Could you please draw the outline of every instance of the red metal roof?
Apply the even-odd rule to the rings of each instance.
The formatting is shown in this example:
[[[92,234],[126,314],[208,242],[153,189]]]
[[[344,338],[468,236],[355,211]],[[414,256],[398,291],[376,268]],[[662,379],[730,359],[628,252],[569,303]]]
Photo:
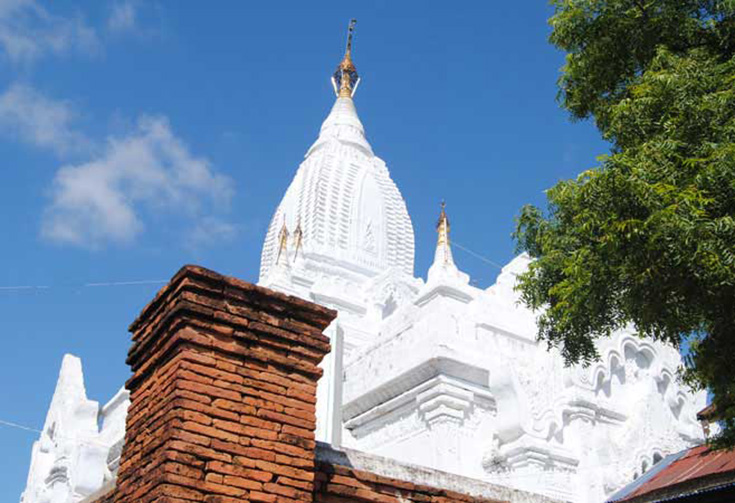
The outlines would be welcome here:
[[[722,450],[714,451],[703,445],[691,449],[678,458],[652,477],[639,487],[619,501],[626,501],[658,489],[709,476],[733,471],[733,477],[735,481],[735,450],[729,451]]]

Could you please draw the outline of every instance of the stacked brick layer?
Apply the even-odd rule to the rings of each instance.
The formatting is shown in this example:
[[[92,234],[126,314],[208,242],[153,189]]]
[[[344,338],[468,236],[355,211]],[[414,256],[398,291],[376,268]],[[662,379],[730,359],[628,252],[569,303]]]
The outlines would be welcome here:
[[[314,501],[318,503],[345,503],[356,502],[379,503],[403,503],[410,502],[433,503],[465,503],[469,502],[496,503],[502,503],[497,500],[483,499],[452,491],[421,485],[386,477],[344,466],[323,462],[318,464],[314,497]]]
[[[311,500],[313,490],[316,383],[322,372],[317,366],[330,347],[322,331],[336,315],[330,310],[197,267],[186,266],[164,288],[131,326],[134,343],[127,358],[134,374],[127,384],[132,396],[126,424],[126,439],[115,495],[115,503],[204,501],[225,503],[246,501],[287,503]]]
[[[105,494],[94,500],[94,503],[114,503],[115,499],[116,493],[114,489],[111,490]]]

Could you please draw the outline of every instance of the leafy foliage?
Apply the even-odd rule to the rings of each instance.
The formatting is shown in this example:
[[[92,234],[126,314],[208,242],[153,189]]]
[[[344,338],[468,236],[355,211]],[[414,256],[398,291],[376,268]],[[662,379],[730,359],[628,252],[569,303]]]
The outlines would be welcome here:
[[[519,247],[536,258],[518,285],[525,303],[541,312],[538,337],[559,348],[568,363],[589,362],[597,358],[595,340],[633,323],[641,334],[678,345],[689,344],[683,377],[692,387],[709,389],[725,426],[716,443],[735,447],[735,0],[553,0],[555,14],[551,20],[551,42],[568,54],[559,83],[560,100],[576,119],[593,117],[602,134],[613,145],[610,155],[601,158],[599,166],[581,174],[576,180],[562,181],[547,192],[548,212],[526,205],[519,214],[515,236]]]

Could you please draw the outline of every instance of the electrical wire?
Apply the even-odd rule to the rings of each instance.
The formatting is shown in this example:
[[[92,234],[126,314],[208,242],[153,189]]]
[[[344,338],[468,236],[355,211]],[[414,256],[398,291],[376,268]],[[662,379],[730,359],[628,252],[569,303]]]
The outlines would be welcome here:
[[[56,434],[56,438],[63,439],[86,445],[94,445],[108,448],[111,447],[107,444],[90,439],[84,439],[64,435]],[[44,431],[35,428],[0,419],[0,425],[5,426],[19,430],[41,435]]]
[[[77,288],[92,288],[107,287],[130,286],[152,285],[157,284],[164,284],[168,282],[168,280],[134,280],[132,281],[119,281],[97,282],[92,282],[74,285],[55,286],[45,285],[28,285],[6,286],[0,286],[0,291],[7,291],[11,292],[16,291],[23,291],[46,290],[66,288],[74,289]]]
[[[38,434],[42,433],[42,431],[34,428],[7,421],[0,419],[0,425],[2,425],[34,433],[38,433]]]
[[[450,245],[455,246],[459,249],[473,256],[478,259],[491,265],[497,268],[502,270],[504,266],[503,266],[492,260],[478,253],[473,251],[462,245],[455,240],[450,240]]]

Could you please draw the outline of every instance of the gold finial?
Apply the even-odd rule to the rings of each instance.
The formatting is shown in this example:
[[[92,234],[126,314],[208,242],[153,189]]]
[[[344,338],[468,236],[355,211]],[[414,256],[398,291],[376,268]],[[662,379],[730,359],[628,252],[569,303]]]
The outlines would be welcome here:
[[[284,215],[283,225],[279,233],[279,248],[278,253],[276,259],[276,264],[277,266],[280,262],[282,255],[287,262],[288,260],[287,250],[289,233],[286,224],[286,220]]]
[[[351,19],[348,28],[348,34],[344,58],[338,66],[332,78],[333,85],[338,97],[352,97],[356,89],[359,79],[355,66],[351,58],[351,54],[353,35],[356,19]]]
[[[293,233],[294,258],[294,261],[298,255],[298,254],[302,247],[303,241],[303,233],[300,221],[300,217],[297,222],[297,226]]]
[[[351,53],[352,41],[354,29],[356,23],[356,19],[352,18],[348,26],[348,38],[347,38],[345,54],[348,55]]]
[[[445,201],[442,201],[441,206],[441,210],[437,226],[437,231],[438,235],[437,246],[439,248],[448,248],[450,244],[449,236],[450,230],[450,223],[445,211],[446,205]],[[449,255],[445,253],[444,258],[445,262],[449,262]]]

